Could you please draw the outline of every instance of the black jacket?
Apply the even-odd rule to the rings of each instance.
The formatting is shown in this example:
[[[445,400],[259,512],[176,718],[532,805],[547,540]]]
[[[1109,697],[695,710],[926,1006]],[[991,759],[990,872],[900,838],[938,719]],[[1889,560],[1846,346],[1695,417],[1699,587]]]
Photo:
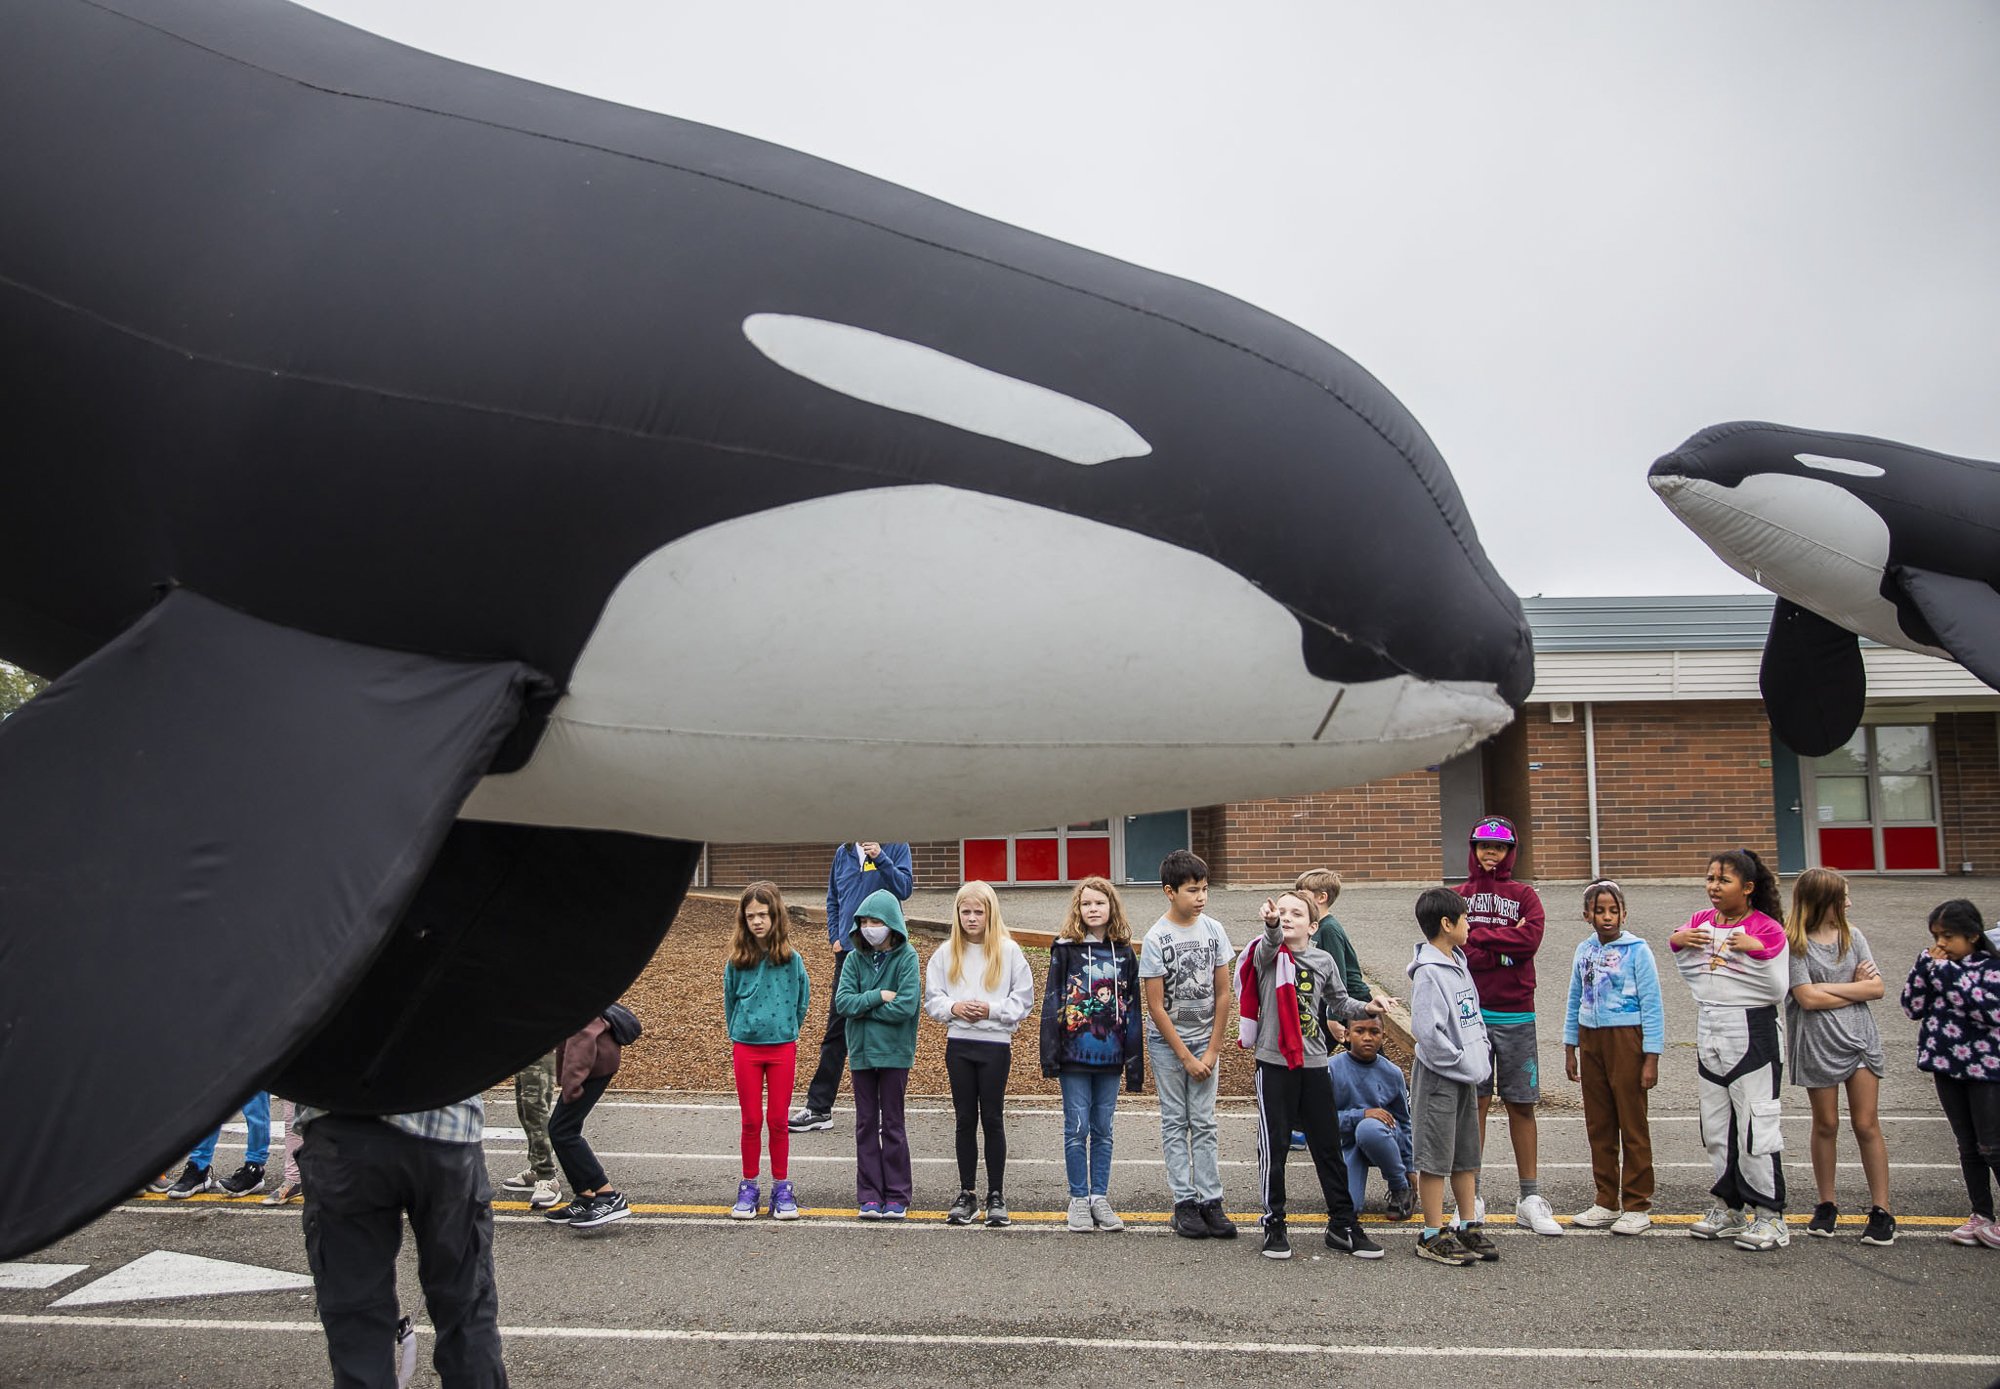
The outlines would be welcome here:
[[[1141,1090],[1144,1076],[1143,1009],[1139,985],[1137,956],[1129,945],[1057,940],[1052,947],[1041,1017],[1040,1058],[1043,1075],[1051,1078],[1063,1070],[1125,1072],[1127,1091]]]

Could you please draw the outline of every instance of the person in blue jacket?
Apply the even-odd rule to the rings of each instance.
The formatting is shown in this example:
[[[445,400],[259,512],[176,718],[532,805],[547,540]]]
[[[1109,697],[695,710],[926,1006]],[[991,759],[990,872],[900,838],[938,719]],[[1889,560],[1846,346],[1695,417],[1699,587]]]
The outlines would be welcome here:
[[[1385,1210],[1390,1220],[1407,1221],[1415,1209],[1414,1158],[1407,1087],[1401,1068],[1379,1056],[1386,1032],[1379,1017],[1368,1016],[1347,1022],[1347,1050],[1334,1054],[1329,1063],[1342,1151],[1348,1174],[1350,1196],[1357,1219],[1364,1206],[1369,1169],[1381,1170],[1389,1188]]]
[[[829,873],[826,901],[828,941],[835,953],[835,970],[830,993],[838,993],[841,972],[852,948],[850,938],[854,914],[864,900],[877,890],[889,891],[899,902],[907,900],[913,888],[912,858],[908,843],[846,842],[836,848]],[[832,1106],[847,1062],[846,1021],[838,1011],[830,1008],[818,1063],[809,1085],[804,1105],[790,1115],[787,1127],[792,1133],[832,1129]]]

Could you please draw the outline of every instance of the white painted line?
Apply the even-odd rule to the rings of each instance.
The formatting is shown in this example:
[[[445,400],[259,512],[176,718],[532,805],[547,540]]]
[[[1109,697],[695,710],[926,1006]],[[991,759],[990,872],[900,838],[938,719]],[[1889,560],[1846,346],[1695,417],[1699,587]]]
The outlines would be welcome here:
[[[1106,1349],[1141,1353],[1258,1355],[1282,1357],[1319,1356],[1401,1359],[1437,1356],[1439,1350],[1431,1344],[1356,1345],[1310,1342],[1209,1341],[1095,1337],[1086,1342],[1058,1335],[990,1336],[869,1332],[867,1344],[923,1348],[1039,1348],[1095,1352]],[[1902,1366],[1983,1367],[2000,1365],[2000,1354],[1980,1355],[1817,1348],[1781,1350],[1718,1347],[1454,1346],[1453,1350],[1468,1357],[1519,1360],[1670,1362],[1831,1363]],[[853,1344],[853,1331],[818,1332],[801,1330],[726,1331],[697,1328],[623,1328],[502,1326],[501,1335],[512,1339],[730,1344]],[[112,1329],[215,1331],[314,1334],[321,1330],[316,1322],[91,1316],[0,1315],[0,1325],[49,1327],[78,1326]]]
[[[88,1264],[47,1264],[20,1262],[16,1263],[0,1263],[0,1289],[12,1290],[48,1288],[86,1269]]]
[[[689,1101],[635,1101],[601,1100],[596,1109],[669,1110],[737,1114],[739,1109],[734,1102]],[[1947,1123],[1942,1114],[1879,1114],[1882,1123]],[[1010,1105],[1005,1109],[1008,1116],[1063,1117],[1061,1108],[1024,1108]],[[1537,1123],[1584,1123],[1581,1115],[1538,1111]],[[905,1112],[909,1115],[952,1116],[955,1112],[947,1106],[907,1106]],[[1218,1108],[1218,1118],[1255,1120],[1258,1116],[1255,1108]],[[1135,1108],[1121,1103],[1114,1116],[1159,1118],[1158,1108]],[[1694,1114],[1663,1115],[1650,1115],[1650,1123],[1699,1123],[1699,1116]],[[1784,1120],[1810,1123],[1810,1113],[1801,1101],[1797,1111],[1783,1114]],[[837,1107],[832,1113],[852,1116],[851,1107]],[[490,1127],[488,1133],[504,1132]],[[1241,1104],[1241,1097],[1230,1097]]]
[[[489,1138],[519,1142],[526,1138],[522,1128],[493,1125],[484,1125],[484,1135]],[[248,1125],[244,1123],[226,1123],[221,1126],[221,1132],[226,1135],[248,1136]],[[273,1143],[281,1142],[286,1137],[286,1125],[281,1121],[274,1121],[270,1125],[270,1136]]]
[[[313,1283],[309,1275],[167,1251],[154,1251],[50,1304],[59,1307],[184,1297],[309,1289]]]

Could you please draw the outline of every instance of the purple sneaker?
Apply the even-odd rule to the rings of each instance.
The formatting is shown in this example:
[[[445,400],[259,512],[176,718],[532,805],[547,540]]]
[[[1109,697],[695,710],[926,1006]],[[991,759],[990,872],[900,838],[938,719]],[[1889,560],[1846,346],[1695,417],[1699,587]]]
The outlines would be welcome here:
[[[867,1221],[879,1221],[882,1217],[882,1207],[880,1203],[873,1201],[865,1201],[860,1203],[857,1213],[859,1219]]]
[[[904,1220],[907,1216],[907,1203],[891,1200],[885,1203],[882,1209],[882,1218],[886,1220]]]
[[[771,1193],[769,1211],[771,1217],[777,1220],[795,1220],[800,1218],[801,1212],[796,1201],[792,1184],[789,1180],[779,1180],[774,1183]]]
[[[732,1220],[750,1220],[755,1218],[759,1209],[760,1195],[758,1183],[753,1179],[743,1179],[739,1184],[738,1192],[735,1203],[728,1214]]]

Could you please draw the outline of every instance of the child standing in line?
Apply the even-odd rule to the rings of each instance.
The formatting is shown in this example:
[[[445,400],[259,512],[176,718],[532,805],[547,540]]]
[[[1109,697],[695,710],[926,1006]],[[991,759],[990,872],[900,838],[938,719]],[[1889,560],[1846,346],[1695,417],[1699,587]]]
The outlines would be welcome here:
[[[1074,890],[1059,936],[1052,948],[1040,1025],[1041,1074],[1060,1081],[1064,1119],[1064,1153],[1069,1195],[1067,1228],[1074,1232],[1121,1231],[1124,1223],[1107,1200],[1113,1147],[1113,1121],[1121,1070],[1129,1092],[1140,1092],[1144,1075],[1143,1027],[1137,959],[1131,947],[1131,932],[1117,890],[1106,878],[1084,878]]]
[[[1162,1142],[1169,1185],[1175,1202],[1171,1229],[1184,1238],[1235,1238],[1236,1226],[1223,1214],[1216,1118],[1217,1073],[1226,1018],[1217,1001],[1227,996],[1230,963],[1235,953],[1221,924],[1204,913],[1208,890],[1207,864],[1189,850],[1174,850],[1162,861],[1161,876],[1168,907],[1144,938],[1138,968],[1152,1029],[1147,1043],[1160,1105]]]
[[[1330,955],[1335,961],[1348,996],[1363,1003],[1368,1002],[1373,995],[1361,971],[1354,947],[1331,909],[1341,890],[1342,882],[1338,873],[1328,868],[1303,871],[1295,880],[1294,889],[1305,892],[1313,907],[1317,925],[1311,941],[1313,947]],[[1330,1045],[1346,1043],[1344,1023],[1328,1018],[1327,1033]],[[1307,1147],[1304,1132],[1293,1132],[1290,1144],[1295,1151]]]
[[[1323,1241],[1330,1250],[1366,1259],[1380,1258],[1383,1250],[1359,1227],[1341,1154],[1335,1100],[1327,1069],[1326,1021],[1330,1018],[1357,1019],[1387,1010],[1382,999],[1364,1004],[1347,997],[1334,958],[1310,945],[1315,919],[1312,901],[1298,889],[1263,902],[1263,931],[1248,951],[1239,975],[1242,1045],[1255,1048],[1257,1096],[1260,1114],[1259,1161],[1264,1210],[1262,1255],[1287,1260],[1292,1254],[1287,1228],[1286,1162],[1295,1119],[1304,1133],[1329,1213]]]
[[[1468,853],[1468,879],[1456,889],[1467,900],[1471,934],[1463,950],[1481,1001],[1482,1017],[1492,1049],[1492,1069],[1479,1094],[1479,1113],[1482,1139],[1494,1093],[1504,1103],[1519,1185],[1515,1220],[1538,1234],[1555,1237],[1565,1233],[1539,1189],[1537,1107],[1539,1099],[1538,1035],[1535,1014],[1535,958],[1545,931],[1545,909],[1534,887],[1513,878],[1519,843],[1511,820],[1489,815],[1472,828]],[[1483,1202],[1475,1201],[1473,1222],[1484,1219]]]
[[[1896,1222],[1889,1210],[1889,1166],[1878,1116],[1879,1082],[1886,1069],[1880,1036],[1867,1002],[1884,996],[1884,984],[1865,936],[1847,922],[1848,884],[1838,872],[1811,867],[1799,874],[1785,927],[1789,950],[1786,1049],[1793,1083],[1806,1088],[1812,1112],[1811,1155],[1818,1200],[1806,1230],[1810,1236],[1833,1237],[1838,1220],[1835,1192],[1840,1089],[1846,1087],[1850,1119],[1872,1199],[1862,1242],[1886,1247],[1896,1239]]]
[[[1348,1172],[1350,1198],[1357,1220],[1364,1207],[1369,1169],[1381,1170],[1389,1187],[1384,1211],[1391,1221],[1408,1221],[1415,1207],[1414,1158],[1409,1098],[1401,1067],[1379,1056],[1386,1034],[1380,1017],[1360,1017],[1349,1022],[1347,1048],[1331,1057],[1328,1068],[1335,1099],[1343,1156]]]
[[[1690,1227],[1690,1236],[1707,1240],[1731,1239],[1740,1248],[1758,1253],[1788,1246],[1791,1239],[1783,1217],[1786,1196],[1782,1156],[1778,1014],[1790,976],[1776,880],[1759,856],[1746,848],[1718,852],[1708,863],[1705,884],[1711,907],[1697,914],[1669,939],[1677,966],[1698,1004],[1697,1049],[1701,1135],[1717,1177],[1711,1191],[1718,1203]]]
[[[865,898],[854,914],[852,953],[839,973],[833,1007],[845,1021],[848,1063],[856,1106],[858,1218],[865,1220],[906,1218],[913,1187],[904,1106],[909,1068],[913,1065],[921,995],[917,950],[910,944],[899,900],[888,889],[878,889]]]
[[[1476,1091],[1491,1072],[1491,1053],[1476,989],[1462,949],[1471,929],[1464,898],[1450,889],[1432,888],[1420,896],[1414,909],[1423,935],[1407,971],[1411,979],[1411,1027],[1416,1055],[1412,1093],[1413,1151],[1425,1227],[1415,1251],[1419,1258],[1456,1266],[1498,1259],[1498,1248],[1468,1214],[1475,1209],[1475,1184],[1481,1160],[1482,1128],[1478,1121]],[[1443,1226],[1444,1189],[1448,1178],[1461,1216],[1452,1228]]]
[[[761,1135],[768,1128],[773,1182],[768,1211],[775,1220],[798,1219],[800,1212],[788,1174],[789,1142],[787,1115],[796,1083],[797,1043],[810,1003],[810,980],[802,958],[789,941],[790,917],[778,887],[769,881],[757,881],[744,888],[724,974],[724,1009],[740,1115],[739,1148],[743,1174],[730,1217],[749,1220],[758,1214]]]
[[[968,881],[955,894],[952,935],[927,963],[923,1001],[925,1012],[948,1027],[945,1060],[956,1120],[956,1154],[962,1187],[947,1216],[949,1225],[970,1225],[981,1213],[975,1190],[978,1167],[978,1138],[983,1130],[989,1177],[983,1222],[995,1228],[1012,1224],[1003,1194],[1006,1153],[1004,1101],[1012,1061],[1011,1038],[1033,1005],[1034,983],[1026,957],[1005,928],[994,889],[982,881]]]
[[[1664,998],[1650,945],[1625,929],[1626,903],[1618,884],[1602,879],[1585,887],[1583,916],[1594,932],[1579,944],[1573,958],[1564,1027],[1565,1071],[1570,1080],[1581,1084],[1595,1189],[1595,1203],[1572,1220],[1579,1228],[1608,1228],[1616,1235],[1638,1235],[1651,1227],[1650,1208],[1655,1189],[1648,1112],[1648,1092],[1656,1086],[1664,1040]]]
[[[2000,1176],[2000,955],[1975,905],[1967,899],[1952,899],[1937,906],[1928,919],[1934,945],[1916,959],[1900,996],[1904,1013],[1918,1022],[1918,1067],[1931,1073],[1939,1099],[1953,1132],[1973,1214],[1948,1236],[1953,1243],[2000,1249],[2000,1226],[1996,1226],[1992,1181]]]

